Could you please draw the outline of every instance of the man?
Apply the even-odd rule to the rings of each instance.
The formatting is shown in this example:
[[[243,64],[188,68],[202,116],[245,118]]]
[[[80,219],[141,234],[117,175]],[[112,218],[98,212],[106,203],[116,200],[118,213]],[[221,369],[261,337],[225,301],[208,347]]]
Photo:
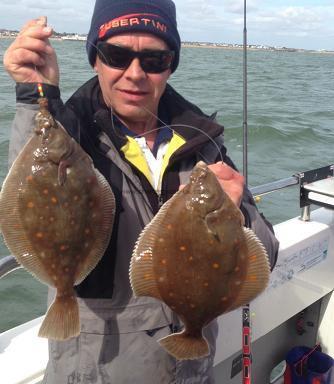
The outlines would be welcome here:
[[[133,298],[128,275],[129,263],[135,242],[144,226],[154,217],[163,202],[167,200],[186,182],[192,168],[198,160],[206,161],[215,173],[224,189],[244,214],[246,225],[252,227],[267,249],[272,267],[276,261],[278,245],[269,225],[258,212],[249,191],[245,188],[243,178],[234,168],[232,161],[227,157],[222,138],[223,128],[176,92],[166,81],[178,66],[180,50],[180,38],[177,30],[175,6],[171,0],[97,0],[95,6],[87,42],[88,60],[98,74],[81,87],[64,106],[60,98],[58,65],[55,52],[47,39],[53,34],[44,17],[27,23],[4,56],[4,65],[17,84],[17,113],[14,121],[10,149],[11,160],[15,157],[31,131],[39,95],[37,83],[42,83],[43,92],[48,98],[51,112],[80,143],[109,182],[115,194],[117,210],[111,241],[105,255],[95,269],[76,289],[79,300],[81,327],[81,336],[64,342],[50,341],[50,357],[44,381],[48,384],[65,383],[131,383],[142,384],[165,383],[213,383],[213,363],[217,325],[215,321],[205,328],[205,335],[210,345],[210,356],[193,361],[177,361],[165,352],[156,341],[181,327],[179,321],[169,308],[159,301],[148,297]]]

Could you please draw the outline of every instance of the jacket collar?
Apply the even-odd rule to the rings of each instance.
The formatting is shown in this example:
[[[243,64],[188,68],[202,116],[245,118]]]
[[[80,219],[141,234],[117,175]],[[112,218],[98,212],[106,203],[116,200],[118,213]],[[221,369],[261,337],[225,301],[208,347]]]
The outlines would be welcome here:
[[[188,101],[175,91],[171,85],[167,84],[166,88],[161,98],[159,108],[159,115],[164,117],[161,119],[166,123],[176,132],[187,141],[175,154],[182,155],[203,145],[211,138],[215,138],[223,133],[224,128],[215,122],[214,119],[205,114],[195,105]],[[84,108],[87,112],[83,113],[88,117],[94,115],[94,122],[108,119],[110,125],[110,112],[103,99],[97,75],[83,85],[72,97],[69,102],[77,100],[84,100]],[[101,125],[97,124],[99,128],[105,131],[115,144],[116,148],[121,148],[126,142],[126,138],[122,131],[116,127],[112,130],[108,129],[105,123]],[[89,133],[97,136],[99,132],[91,132]],[[96,123],[94,129],[96,130]]]

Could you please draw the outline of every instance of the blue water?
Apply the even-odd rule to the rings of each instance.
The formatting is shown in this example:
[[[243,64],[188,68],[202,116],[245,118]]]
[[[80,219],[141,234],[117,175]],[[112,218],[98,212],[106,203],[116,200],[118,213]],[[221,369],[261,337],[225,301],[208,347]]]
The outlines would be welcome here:
[[[254,186],[290,176],[297,172],[316,168],[334,163],[333,147],[334,143],[334,55],[321,53],[294,52],[248,51],[248,123],[249,129],[248,160],[249,185]],[[228,152],[238,167],[242,170],[242,124],[243,120],[242,99],[243,92],[242,69],[242,51],[210,48],[182,48],[181,65],[169,81],[180,93],[208,113],[218,112],[218,121],[225,126],[225,139]],[[27,272],[20,270],[0,280],[0,331],[33,318],[45,311],[46,287],[33,279]],[[54,41],[61,72],[61,84],[62,96],[65,101],[77,87],[95,74],[87,63],[84,43],[71,41]],[[7,161],[10,127],[15,111],[15,99],[14,84],[2,68],[2,56],[10,40],[0,40],[0,178],[1,183],[7,172]],[[264,197],[258,204],[259,208],[272,223],[277,223],[299,214],[299,192],[296,186]],[[0,243],[0,256],[9,254],[4,245]]]

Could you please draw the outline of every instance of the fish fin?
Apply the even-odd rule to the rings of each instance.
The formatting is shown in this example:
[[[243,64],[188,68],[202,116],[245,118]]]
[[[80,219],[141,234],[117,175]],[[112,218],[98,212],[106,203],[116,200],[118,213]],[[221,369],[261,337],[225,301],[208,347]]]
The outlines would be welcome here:
[[[78,302],[74,293],[74,291],[72,296],[61,296],[57,295],[54,301],[49,308],[39,330],[38,336],[50,339],[59,340],[65,340],[78,335],[80,332],[80,326]]]
[[[102,201],[101,205],[103,210],[103,218],[99,232],[99,236],[97,237],[96,242],[90,253],[80,265],[80,268],[78,268],[77,273],[75,277],[75,285],[76,285],[83,281],[87,276],[96,266],[102,257],[109,243],[111,236],[115,214],[116,204],[114,195],[109,184],[102,174],[97,170],[95,169],[97,178],[101,188],[101,193]]]
[[[155,226],[152,226],[153,219],[144,229],[139,236],[135,245],[132,255],[129,272],[131,286],[133,291],[136,296],[150,296],[162,300],[154,277],[154,273],[152,252],[153,244],[155,240]]]
[[[58,166],[58,184],[62,186],[66,182],[67,176],[67,169],[69,165],[68,161],[65,160],[61,160]]]
[[[197,336],[190,335],[183,331],[181,332],[172,334],[165,337],[159,340],[158,341],[161,346],[167,350],[167,352],[179,360],[192,360],[207,356],[209,355],[209,346],[207,341],[201,334]]]
[[[133,292],[137,296],[147,296],[154,297],[160,300],[162,300],[155,278],[155,274],[152,255],[154,252],[155,242],[157,238],[157,234],[160,229],[168,208],[181,191],[177,191],[167,202],[165,202],[153,219],[145,227],[139,236],[135,245],[132,256],[130,266],[130,281]]]
[[[215,237],[217,241],[221,242],[224,241],[223,237],[219,230],[222,219],[222,217],[226,216],[225,211],[226,213],[226,206],[225,208],[223,204],[221,207],[212,212],[209,212],[205,217],[205,222],[207,230],[210,233]],[[244,216],[239,208],[235,207],[234,204],[227,194],[225,198],[230,200],[228,204],[234,208],[231,209],[235,212],[234,214],[236,219],[240,220],[240,225],[243,226],[244,224]]]
[[[270,267],[267,253],[262,243],[251,229],[244,227],[244,233],[246,238],[248,249],[248,256],[249,264],[245,281],[235,301],[229,310],[232,310],[248,303],[261,293],[265,289],[268,284],[270,275]]]
[[[22,225],[22,221],[18,209],[12,208],[19,206],[17,201],[18,197],[17,184],[13,178],[6,178],[1,192],[0,205],[0,211],[2,219],[1,224],[2,236],[7,247],[18,262],[32,274],[36,278],[46,284],[54,287],[54,283],[52,279],[45,270],[45,268],[43,264],[36,255],[34,250],[30,242],[25,236],[25,232]]]

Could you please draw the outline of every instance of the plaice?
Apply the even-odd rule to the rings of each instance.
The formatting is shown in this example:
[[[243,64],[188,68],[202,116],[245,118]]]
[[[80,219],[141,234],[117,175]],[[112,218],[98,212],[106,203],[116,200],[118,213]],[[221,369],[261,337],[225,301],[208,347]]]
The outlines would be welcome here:
[[[37,115],[34,134],[24,147],[13,164],[3,184],[0,197],[0,228],[6,244],[19,263],[44,283],[57,289],[57,294],[55,300],[49,309],[40,329],[39,336],[62,340],[75,336],[80,332],[78,306],[73,286],[81,282],[96,265],[104,253],[109,242],[112,229],[115,209],[115,201],[113,193],[107,181],[94,167],[91,159],[81,147],[70,137],[62,126],[54,120],[48,110],[47,99],[39,99],[40,109]]]
[[[216,177],[204,162],[199,162],[192,171],[189,183],[162,206],[161,210],[142,232],[135,246],[130,267],[130,281],[135,295],[156,297],[166,303],[180,318],[184,324],[184,331],[163,338],[159,342],[171,354],[178,359],[195,359],[209,354],[208,344],[202,335],[203,327],[218,316],[249,302],[265,289],[269,279],[270,270],[267,254],[262,244],[251,230],[244,227],[243,215],[223,190]]]

